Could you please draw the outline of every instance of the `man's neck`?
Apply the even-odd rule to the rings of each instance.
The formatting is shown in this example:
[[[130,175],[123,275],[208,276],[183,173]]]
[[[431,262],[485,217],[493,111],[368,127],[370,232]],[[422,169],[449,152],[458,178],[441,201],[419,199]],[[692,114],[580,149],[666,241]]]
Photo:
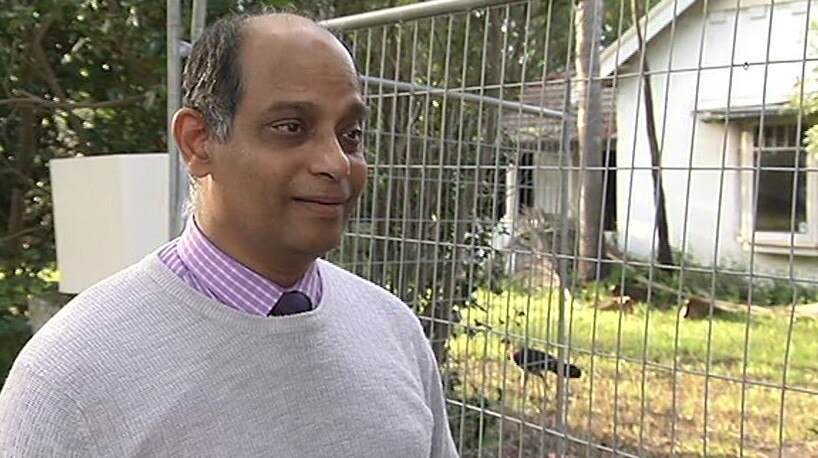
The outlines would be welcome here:
[[[195,214],[194,223],[209,241],[220,250],[235,260],[251,270],[283,287],[290,287],[303,277],[317,257],[300,253],[285,253],[275,249],[274,244],[267,243],[259,244],[252,241],[229,236],[229,231],[220,230],[219,226],[215,221],[200,214]]]

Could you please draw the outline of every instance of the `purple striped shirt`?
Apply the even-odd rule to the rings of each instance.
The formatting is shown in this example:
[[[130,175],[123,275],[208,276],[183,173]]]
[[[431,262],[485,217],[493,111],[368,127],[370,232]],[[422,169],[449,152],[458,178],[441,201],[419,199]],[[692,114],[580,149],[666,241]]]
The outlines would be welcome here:
[[[166,266],[190,286],[199,292],[232,308],[252,314],[267,316],[284,292],[297,290],[307,295],[315,306],[320,303],[322,292],[322,285],[316,262],[312,264],[305,275],[291,287],[284,287],[251,270],[222,251],[209,241],[192,218],[190,218],[183,233],[177,238],[169,242],[159,250],[158,257]]]

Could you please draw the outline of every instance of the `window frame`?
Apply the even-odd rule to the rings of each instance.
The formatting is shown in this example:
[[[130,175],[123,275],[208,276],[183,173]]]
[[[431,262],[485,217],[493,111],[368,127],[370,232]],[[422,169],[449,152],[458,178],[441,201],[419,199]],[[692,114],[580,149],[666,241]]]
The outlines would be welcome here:
[[[741,182],[741,232],[739,240],[745,250],[776,254],[788,254],[792,252],[796,255],[818,256],[818,170],[818,159],[815,154],[806,153],[806,219],[808,231],[804,233],[765,231],[755,230],[755,176],[757,169],[754,162],[755,142],[761,120],[755,120],[741,126],[740,140]],[[794,119],[765,120],[764,125],[795,125]]]

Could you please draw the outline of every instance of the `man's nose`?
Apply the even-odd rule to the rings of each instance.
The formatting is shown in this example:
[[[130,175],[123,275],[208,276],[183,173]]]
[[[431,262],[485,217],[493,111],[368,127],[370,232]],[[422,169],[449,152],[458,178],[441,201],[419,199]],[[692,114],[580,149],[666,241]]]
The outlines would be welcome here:
[[[316,146],[315,159],[312,163],[311,167],[314,174],[321,175],[333,180],[338,181],[349,176],[351,172],[350,160],[347,154],[342,147],[336,134],[334,132],[329,134],[323,135]]]

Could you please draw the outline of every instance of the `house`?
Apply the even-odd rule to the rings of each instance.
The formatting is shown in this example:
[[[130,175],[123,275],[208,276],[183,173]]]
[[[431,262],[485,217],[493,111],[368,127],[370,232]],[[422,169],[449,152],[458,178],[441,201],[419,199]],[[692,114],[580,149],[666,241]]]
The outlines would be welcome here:
[[[818,2],[757,0],[663,0],[641,21],[646,41],[646,59],[651,71],[656,124],[662,156],[662,172],[671,245],[704,265],[752,267],[756,274],[788,275],[791,264],[794,278],[818,280],[818,176],[815,158],[800,147],[807,119],[786,108],[799,82],[814,71],[815,48],[810,47],[808,32]],[[642,79],[639,75],[638,41],[633,27],[601,54],[601,75],[613,79],[616,90],[617,158],[617,195],[618,245],[631,253],[649,257],[653,249],[653,189],[649,168],[651,164],[645,125]]]
[[[563,144],[567,139],[570,151],[576,151],[578,141],[574,117],[565,120],[558,118],[512,111],[503,115],[502,128],[505,137],[520,148],[518,163],[508,169],[505,184],[506,193],[505,218],[510,221],[517,214],[507,209],[522,210],[527,207],[535,207],[549,214],[559,214],[560,186],[560,176],[568,176],[567,189],[576,190],[576,174],[565,173],[565,169],[575,167],[573,158],[560,165],[559,156]],[[572,97],[571,110],[565,110],[566,89],[570,84],[563,73],[556,73],[547,76],[544,81],[527,84],[522,92],[521,101],[527,105],[538,106],[572,114],[576,113],[576,97]],[[603,125],[603,146],[612,171],[615,160],[616,121],[613,108],[614,88],[609,84],[604,84],[602,89]],[[604,222],[605,230],[614,230],[616,218],[615,195],[615,177],[612,172],[607,183]],[[576,194],[571,191],[569,199]]]
[[[546,246],[524,246],[532,241],[520,245],[520,239],[511,234],[521,235],[534,221],[526,221],[523,217],[529,207],[538,211],[528,214],[533,218],[557,221],[560,214],[562,189],[566,190],[566,200],[570,202],[576,198],[578,181],[575,153],[578,145],[578,136],[575,128],[576,120],[572,115],[577,111],[577,97],[570,94],[570,109],[566,109],[566,89],[572,86],[564,71],[547,75],[543,81],[528,83],[522,89],[520,101],[526,105],[539,106],[570,114],[565,119],[515,111],[504,113],[502,119],[503,137],[518,149],[506,171],[505,183],[499,194],[505,201],[499,214],[504,215],[493,241],[495,247],[509,251],[506,267],[507,272],[528,275],[533,267],[524,252],[529,250],[551,252],[554,247]],[[603,147],[609,170],[604,179],[605,202],[602,208],[604,229],[610,233],[616,229],[616,124],[614,108],[614,88],[606,82],[601,89],[602,105]],[[547,275],[539,275],[539,280],[548,285],[551,278]],[[554,241],[546,235],[540,241],[549,245]],[[566,152],[564,163],[560,163],[560,152]]]
[[[656,130],[662,156],[662,176],[671,246],[701,265],[753,270],[754,275],[781,275],[807,281],[818,280],[818,159],[803,149],[801,132],[811,123],[788,106],[799,82],[814,73],[818,43],[810,41],[810,23],[818,17],[818,2],[803,0],[662,0],[640,22],[646,44],[645,58],[650,68]],[[614,131],[605,134],[614,138],[614,157],[608,165],[615,168],[615,206],[615,239],[619,249],[647,259],[655,252],[654,194],[645,117],[643,79],[640,75],[641,54],[635,29],[631,28],[600,54],[601,75],[612,88],[615,107]],[[551,184],[535,179],[534,187],[547,189]]]

